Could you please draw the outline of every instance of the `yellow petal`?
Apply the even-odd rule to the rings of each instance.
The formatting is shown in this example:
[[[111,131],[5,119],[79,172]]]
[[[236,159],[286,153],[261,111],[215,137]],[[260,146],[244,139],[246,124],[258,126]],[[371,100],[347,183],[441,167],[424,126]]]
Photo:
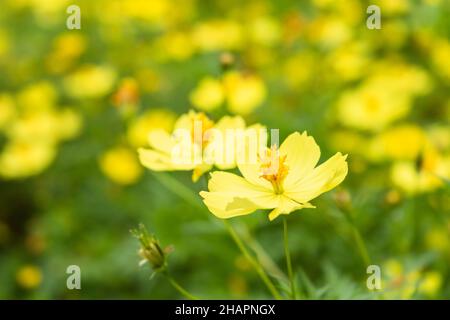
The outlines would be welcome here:
[[[253,184],[257,185],[269,190],[273,190],[273,189],[269,181],[261,177],[261,164],[259,155],[266,150],[267,142],[268,138],[267,129],[258,123],[247,128],[245,133],[237,147],[237,164],[240,171],[244,178]]]
[[[141,148],[138,150],[140,162],[146,167],[154,171],[162,171],[185,170],[190,170],[194,168],[194,164],[175,164],[172,160],[172,155],[148,149]]]
[[[271,211],[268,216],[270,221],[272,221],[280,215],[283,214],[288,214],[294,211],[305,208],[315,208],[315,206],[314,206],[309,203],[307,203],[301,204],[285,196],[279,196],[279,202],[278,207]]]
[[[306,132],[302,134],[295,132],[287,137],[280,147],[280,155],[286,155],[286,163],[289,169],[289,172],[284,181],[284,188],[287,189],[296,184],[300,181],[313,170],[320,158],[320,149],[312,136],[308,136]]]
[[[205,162],[209,164],[213,164],[218,168],[222,170],[232,169],[232,168],[236,167],[237,145],[239,133],[244,132],[245,126],[245,121],[239,116],[232,117],[228,116],[224,116],[219,121],[214,128],[210,129],[205,133],[208,137],[208,143],[204,149],[204,153],[203,157]]]
[[[169,133],[162,129],[158,129],[150,131],[148,135],[149,145],[156,150],[163,152],[167,154],[171,154],[171,151],[175,144],[175,140],[173,138]]]
[[[234,197],[230,197],[221,193],[217,192],[207,192],[203,191],[199,193],[203,197],[203,201],[208,208],[213,214],[219,218],[224,219],[249,214],[253,212],[259,208],[249,200],[245,198]]]
[[[204,164],[202,164],[194,168],[192,175],[192,180],[193,182],[197,182],[198,180],[204,173],[209,171],[212,167],[212,165]]]
[[[294,200],[300,203],[303,203],[307,202],[321,194],[330,190],[342,182],[346,176],[348,171],[348,168],[346,160],[346,155],[344,156],[339,152],[325,162],[313,170],[303,179],[289,189],[285,189],[285,195]]]
[[[275,208],[278,204],[278,197],[269,190],[263,188],[252,184],[241,177],[231,173],[218,171],[211,174],[211,178],[208,185],[210,192],[202,192],[199,194],[204,198],[204,202],[213,214],[223,217],[228,217],[250,213],[254,211],[258,208]]]

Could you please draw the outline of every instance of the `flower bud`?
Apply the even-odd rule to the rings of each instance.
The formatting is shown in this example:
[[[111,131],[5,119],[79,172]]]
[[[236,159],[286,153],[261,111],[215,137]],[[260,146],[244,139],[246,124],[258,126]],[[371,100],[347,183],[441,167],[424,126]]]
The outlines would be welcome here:
[[[166,267],[166,257],[164,252],[160,247],[158,239],[153,235],[149,235],[144,225],[140,224],[139,229],[131,231],[134,236],[140,241],[141,247],[138,252],[139,256],[143,259],[139,264],[141,265],[147,262],[149,263],[155,272],[165,271],[164,270]]]

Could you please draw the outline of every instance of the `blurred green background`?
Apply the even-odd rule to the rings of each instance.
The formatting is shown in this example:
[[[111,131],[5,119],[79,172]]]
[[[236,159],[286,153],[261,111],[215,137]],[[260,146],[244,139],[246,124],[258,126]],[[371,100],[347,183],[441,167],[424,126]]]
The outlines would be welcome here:
[[[318,207],[289,214],[290,246],[302,298],[330,299],[361,298],[409,299],[414,298],[450,299],[450,112],[449,87],[450,81],[449,2],[442,0],[379,0],[375,1],[345,0],[277,1],[123,0],[72,1],[60,0],[1,0],[0,11],[0,299],[181,298],[162,276],[152,278],[149,267],[139,268],[138,243],[128,231],[142,221],[166,246],[172,244],[176,250],[169,257],[169,267],[174,277],[193,293],[206,298],[271,298],[262,283],[225,232],[222,224],[202,204],[197,192],[206,188],[204,179],[194,184],[189,173],[150,173],[138,163],[136,149],[146,144],[146,133],[154,127],[170,130],[176,118],[192,108],[205,111],[215,120],[226,114],[241,114],[249,124],[260,122],[270,128],[279,128],[282,139],[292,132],[307,130],[322,148],[322,161],[338,150],[349,155],[349,173],[342,186],[312,202]],[[283,271],[284,264],[281,221],[269,222],[264,212],[232,220],[242,233],[244,224]],[[359,254],[352,225],[358,229],[368,249],[372,263],[382,267],[383,293],[369,291],[366,286],[366,268]],[[77,264],[81,269],[81,290],[66,289],[66,267]],[[367,5],[376,3],[381,9],[381,30],[366,28]],[[73,3],[81,8],[81,30],[66,29],[67,7]],[[189,201],[166,188],[160,180],[168,176],[184,185],[179,189],[193,195]],[[234,75],[233,86],[221,88],[228,74]],[[221,98],[224,89],[229,98]]]

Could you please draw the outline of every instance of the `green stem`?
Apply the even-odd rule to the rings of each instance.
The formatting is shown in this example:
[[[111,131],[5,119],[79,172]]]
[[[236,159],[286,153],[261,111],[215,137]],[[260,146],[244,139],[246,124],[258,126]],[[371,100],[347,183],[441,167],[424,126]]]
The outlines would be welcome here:
[[[167,273],[163,273],[171,284],[177,291],[188,299],[193,300],[197,300],[200,299],[191,294],[179,284],[178,283],[178,282]]]
[[[240,226],[241,234],[240,232],[242,238],[254,252],[258,260],[267,272],[274,277],[279,279],[283,281],[288,281],[288,277],[284,273],[277,265],[259,243],[259,242],[254,239],[247,227],[243,223]]]
[[[253,258],[250,254],[242,242],[240,238],[227,220],[223,220],[224,224],[225,225],[236,244],[238,246],[242,253],[246,258],[252,265],[269,290],[276,300],[281,300],[282,298],[278,291],[264,270],[258,262],[258,261]]]
[[[289,248],[287,220],[284,216],[283,221],[284,247],[286,259],[286,262],[291,289],[291,295],[292,299],[296,300],[296,294],[295,283],[292,266],[290,253]]]
[[[370,256],[368,252],[367,247],[364,240],[354,222],[353,217],[355,211],[352,209],[348,209],[346,210],[342,210],[342,212],[347,221],[351,228],[354,240],[355,240],[358,251],[359,254],[362,260],[366,267],[370,265],[371,265],[371,261]]]
[[[352,228],[353,235],[355,239],[358,250],[363,261],[366,267],[370,265],[371,265],[371,261],[367,248],[363,239],[358,229],[352,224],[351,226]]]

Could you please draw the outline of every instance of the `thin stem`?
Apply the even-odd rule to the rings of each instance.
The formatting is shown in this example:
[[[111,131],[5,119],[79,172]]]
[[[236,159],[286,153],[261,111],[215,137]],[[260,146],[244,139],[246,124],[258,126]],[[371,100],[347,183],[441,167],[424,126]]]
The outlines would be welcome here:
[[[280,300],[282,298],[278,291],[264,270],[258,262],[258,261],[253,258],[248,251],[242,242],[240,238],[227,220],[223,220],[224,224],[227,228],[229,232],[236,244],[238,246],[242,253],[255,269],[260,277],[263,281],[276,300]]]
[[[371,261],[370,256],[368,252],[367,247],[363,238],[360,232],[356,226],[354,220],[353,221],[354,210],[352,209],[348,209],[346,210],[342,210],[344,216],[349,224],[351,228],[354,240],[355,240],[358,251],[359,254],[362,260],[366,267],[370,265],[371,265]]]
[[[296,293],[294,277],[292,267],[291,258],[289,248],[287,220],[285,216],[283,219],[284,241],[284,247],[286,259],[286,262],[288,273],[291,289],[291,295],[292,299],[296,300]]]
[[[363,239],[358,229],[352,224],[351,226],[352,228],[353,235],[355,239],[358,250],[363,261],[366,267],[370,265],[371,265],[371,261],[367,248]]]
[[[254,252],[258,260],[267,272],[274,277],[280,279],[284,281],[288,281],[288,277],[285,274],[277,265],[268,254],[262,247],[259,242],[255,240],[248,229],[246,225],[242,224],[240,225],[241,235],[242,238]]]
[[[193,300],[198,300],[199,298],[191,294],[185,289],[173,278],[166,272],[164,274],[168,280],[177,291],[188,299]]]

